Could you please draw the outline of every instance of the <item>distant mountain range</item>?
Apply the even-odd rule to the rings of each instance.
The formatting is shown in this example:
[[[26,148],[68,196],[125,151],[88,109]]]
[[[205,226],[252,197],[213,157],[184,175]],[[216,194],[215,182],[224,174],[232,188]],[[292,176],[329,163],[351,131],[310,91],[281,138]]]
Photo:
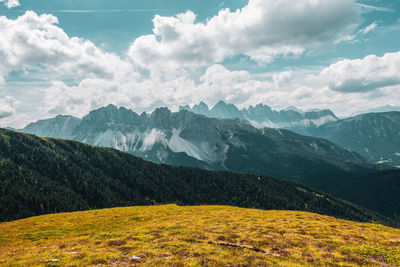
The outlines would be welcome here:
[[[211,109],[203,102],[190,108],[188,105],[180,108],[192,111],[192,112],[214,118],[238,118],[249,121],[253,125],[258,128],[265,127],[280,128],[290,130],[299,134],[323,138],[329,140],[343,148],[357,152],[372,163],[384,163],[393,166],[400,166],[400,112],[394,111],[390,112],[372,113],[364,114],[349,118],[339,120],[331,110],[320,110],[304,112],[293,107],[278,111],[273,110],[268,106],[261,104],[240,110],[234,105],[220,101]],[[393,107],[387,106],[384,110],[388,110]]]
[[[257,129],[245,120],[237,119],[221,119],[211,118],[185,110],[175,113],[166,108],[158,108],[150,115],[144,113],[140,115],[130,110],[111,105],[92,111],[82,119],[67,116],[58,116],[52,119],[39,121],[28,125],[21,131],[41,136],[70,139],[97,146],[111,147],[143,158],[153,162],[175,165],[199,167],[216,170],[226,170],[255,173],[293,179],[304,179],[318,173],[330,171],[365,171],[376,170],[376,166],[365,164],[365,159],[358,154],[344,149],[324,139],[302,136],[286,130],[269,128]]]
[[[0,128],[0,221],[16,219],[40,214],[121,206],[175,203],[190,205],[201,204],[222,204],[253,208],[301,210],[314,212],[351,220],[366,221],[379,221],[383,223],[394,223],[384,217],[360,208],[354,205],[317,192],[295,183],[258,175],[208,171],[196,168],[176,167],[151,163],[113,149],[95,147],[72,141],[37,137]]]
[[[211,118],[234,119],[239,119],[243,122],[231,123],[229,127],[238,128],[249,127],[245,122],[256,128],[262,128],[266,127],[290,130],[302,135],[326,139],[345,149],[354,151],[371,163],[383,163],[393,166],[400,166],[400,112],[370,113],[339,120],[331,110],[317,110],[304,112],[293,107],[278,111],[272,110],[269,106],[261,104],[240,110],[234,105],[220,101],[211,109],[203,102],[192,107],[186,106],[180,107],[180,111],[185,110]],[[30,124],[20,131],[43,136],[72,139],[91,144],[112,147],[157,162],[172,164],[208,167],[216,168],[215,162],[223,158],[223,151],[217,156],[209,151],[211,148],[187,143],[176,146],[176,142],[182,141],[169,127],[160,127],[155,121],[163,114],[172,114],[173,120],[179,120],[179,116],[165,109],[159,109],[151,115],[144,113],[140,115],[121,107],[115,118],[93,118],[103,112],[106,117],[103,109],[93,112],[81,120],[71,116],[58,116],[52,119],[44,120]],[[150,141],[153,137],[158,140],[162,137],[167,129],[166,137],[168,145],[151,150],[144,147],[138,147],[140,139],[148,136],[145,143]],[[208,121],[215,126],[215,122],[186,116],[186,122],[196,123],[196,120],[208,125]],[[90,120],[94,120],[87,130],[91,133],[79,133]],[[120,127],[114,130],[112,126],[116,117],[121,122],[116,126]],[[176,130],[188,127],[185,123],[174,126]],[[225,128],[222,124],[213,130]],[[109,109],[117,110],[117,108],[110,105]],[[110,131],[120,136],[111,136]],[[162,130],[161,137],[156,130]],[[141,136],[135,139],[138,132]],[[193,127],[193,131],[199,130]],[[115,133],[117,129],[121,133]],[[188,136],[182,139],[188,140]],[[173,152],[182,153],[178,155]],[[100,124],[102,128],[98,130]]]
[[[213,118],[219,118],[232,119],[237,118],[249,121],[254,126],[258,128],[264,127],[285,129],[297,132],[297,133],[302,134],[308,133],[309,130],[331,121],[337,121],[338,119],[334,113],[330,110],[319,110],[304,112],[294,107],[290,107],[279,111],[274,110],[270,107],[263,104],[259,104],[255,106],[251,106],[246,109],[239,110],[235,105],[226,103],[220,100],[215,106],[210,109],[206,103],[202,102],[192,107],[188,106],[181,106],[179,110],[186,110]]]

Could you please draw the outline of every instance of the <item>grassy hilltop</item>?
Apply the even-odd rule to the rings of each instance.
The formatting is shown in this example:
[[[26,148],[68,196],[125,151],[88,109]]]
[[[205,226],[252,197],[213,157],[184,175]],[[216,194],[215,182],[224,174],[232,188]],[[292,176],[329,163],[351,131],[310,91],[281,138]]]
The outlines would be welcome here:
[[[112,265],[119,266],[129,265],[208,266],[224,266],[237,264],[241,266],[263,266],[267,265],[294,266],[320,265],[324,266],[393,265],[400,265],[400,230],[374,224],[352,222],[312,213],[297,211],[268,211],[222,206],[201,206],[181,207],[174,205],[130,207],[48,215],[0,224],[0,265],[27,266],[45,265],[58,266]]]

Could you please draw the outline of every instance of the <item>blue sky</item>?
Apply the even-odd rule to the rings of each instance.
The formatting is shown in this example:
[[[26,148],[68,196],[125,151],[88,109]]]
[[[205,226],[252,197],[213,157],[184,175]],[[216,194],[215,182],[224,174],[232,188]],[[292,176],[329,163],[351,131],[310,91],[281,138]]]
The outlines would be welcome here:
[[[400,78],[400,1],[378,0],[325,0],[300,0],[294,5],[292,0],[271,1],[249,0],[204,1],[186,0],[150,0],[142,1],[120,0],[63,0],[0,0],[0,68],[0,126],[10,125],[20,127],[31,121],[60,114],[83,115],[92,109],[112,103],[125,106],[139,112],[150,111],[159,106],[168,106],[176,110],[179,105],[193,104],[203,100],[212,105],[221,99],[243,107],[261,102],[278,109],[293,105],[303,109],[329,108],[342,117],[387,105],[400,106],[399,90]]]

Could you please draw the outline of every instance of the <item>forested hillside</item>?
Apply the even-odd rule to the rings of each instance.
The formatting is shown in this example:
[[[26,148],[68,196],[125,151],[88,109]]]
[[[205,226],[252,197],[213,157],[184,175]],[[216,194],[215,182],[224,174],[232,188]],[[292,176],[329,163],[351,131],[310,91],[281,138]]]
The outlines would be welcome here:
[[[0,217],[2,221],[49,213],[121,206],[173,203],[189,205],[202,204],[220,204],[265,209],[300,210],[314,212],[352,220],[390,222],[378,215],[361,209],[356,206],[311,190],[296,183],[262,176],[225,172],[214,172],[195,168],[179,167],[154,164],[113,149],[95,147],[72,141],[46,138],[0,129]]]

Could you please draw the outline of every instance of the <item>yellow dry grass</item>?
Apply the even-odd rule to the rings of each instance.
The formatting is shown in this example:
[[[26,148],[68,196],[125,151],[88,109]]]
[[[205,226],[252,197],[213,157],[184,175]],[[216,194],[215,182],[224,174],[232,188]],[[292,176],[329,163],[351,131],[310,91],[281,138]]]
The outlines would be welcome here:
[[[268,211],[222,206],[212,206],[182,207],[174,205],[145,207],[130,207],[48,215],[0,224],[0,266],[85,266],[106,265],[125,266],[129,265],[170,266],[299,266],[322,265],[320,266],[400,265],[400,230],[373,224],[357,223],[311,213],[294,211]]]

